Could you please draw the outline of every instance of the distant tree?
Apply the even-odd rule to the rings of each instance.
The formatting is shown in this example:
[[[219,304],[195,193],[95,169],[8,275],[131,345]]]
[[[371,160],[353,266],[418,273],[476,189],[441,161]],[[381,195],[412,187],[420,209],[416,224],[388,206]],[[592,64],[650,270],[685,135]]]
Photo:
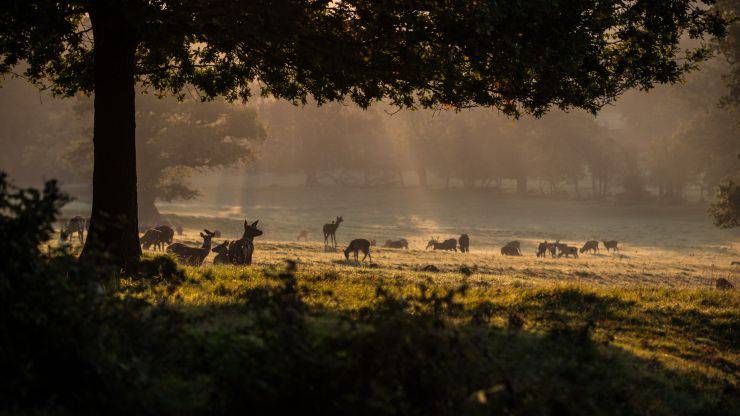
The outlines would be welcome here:
[[[717,187],[716,201],[711,204],[709,211],[713,219],[715,225],[720,228],[734,228],[740,226],[740,186],[734,180],[726,180]]]
[[[0,3],[0,72],[7,72],[25,61],[24,77],[67,97],[81,91],[95,94],[93,199],[90,232],[82,256],[84,261],[99,247],[121,267],[138,260],[135,125],[135,86],[180,95],[189,85],[205,99],[223,95],[230,99],[248,99],[255,84],[262,94],[302,103],[311,95],[320,103],[348,97],[364,108],[386,96],[396,106],[494,106],[511,115],[527,112],[541,115],[553,105],[563,108],[580,107],[594,112],[629,88],[651,89],[655,83],[674,82],[708,56],[705,47],[682,51],[677,42],[683,37],[724,36],[726,20],[709,6],[713,1],[593,0],[564,3],[547,0],[479,2],[417,1],[388,2],[371,0],[322,1],[308,0],[6,0]]]
[[[146,226],[158,225],[160,215],[154,201],[186,200],[196,198],[201,193],[189,185],[187,180],[194,172],[231,166],[252,159],[252,146],[265,138],[265,132],[253,109],[227,103],[222,100],[206,103],[201,103],[191,99],[180,102],[171,98],[159,99],[150,95],[138,95],[137,100],[136,122],[137,128],[136,148],[137,152],[138,202],[139,221]],[[92,144],[88,137],[73,144],[66,154],[69,162],[79,168],[92,170]],[[82,98],[76,107],[79,115],[86,119],[92,119],[92,100]]]
[[[729,73],[725,77],[729,91],[721,102],[729,106],[737,106],[740,102],[740,21],[736,20],[740,18],[740,0],[717,0],[716,9],[732,15],[735,19],[734,23],[727,28],[727,36],[723,39],[714,42],[714,46],[724,57],[730,67]]]

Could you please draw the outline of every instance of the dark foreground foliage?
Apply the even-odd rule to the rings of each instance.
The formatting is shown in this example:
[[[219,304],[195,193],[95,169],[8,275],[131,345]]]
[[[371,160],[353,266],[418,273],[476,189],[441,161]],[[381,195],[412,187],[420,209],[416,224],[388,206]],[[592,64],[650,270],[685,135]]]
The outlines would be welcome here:
[[[39,248],[50,236],[50,224],[64,198],[51,183],[42,194],[10,190],[0,177],[0,230],[6,235],[24,234],[23,238],[0,239],[0,252],[13,254],[0,260],[0,403],[8,413],[121,414],[279,414],[282,410],[311,414],[730,414],[738,410],[735,386],[700,386],[655,362],[644,361],[594,335],[595,321],[619,313],[619,300],[565,290],[530,296],[515,310],[484,302],[471,307],[456,301],[468,288],[443,291],[421,286],[413,294],[398,295],[379,287],[371,304],[351,313],[312,307],[310,289],[298,282],[292,263],[285,272],[273,274],[270,286],[240,289],[225,310],[242,319],[219,325],[196,325],[194,321],[217,314],[219,307],[177,307],[136,299],[134,290],[123,291],[77,263],[65,252],[44,253]],[[185,284],[196,284],[164,257],[145,262],[131,279],[148,288],[167,292]],[[533,316],[524,304],[556,323],[537,333],[523,330],[524,318]],[[492,315],[509,314],[506,326],[491,325]],[[733,343],[732,328],[715,329],[728,337],[721,343]]]

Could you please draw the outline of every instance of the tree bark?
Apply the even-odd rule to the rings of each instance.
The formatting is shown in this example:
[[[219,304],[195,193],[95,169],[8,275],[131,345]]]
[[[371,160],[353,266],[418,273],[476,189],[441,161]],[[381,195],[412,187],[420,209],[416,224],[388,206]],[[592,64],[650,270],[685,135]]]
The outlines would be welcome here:
[[[427,188],[428,186],[428,180],[426,167],[423,165],[419,164],[416,168],[416,172],[418,176],[418,180],[420,188]]]
[[[93,56],[95,92],[94,105],[94,138],[93,200],[89,235],[81,256],[81,261],[99,264],[103,262],[125,269],[137,263],[141,253],[138,236],[136,156],[135,145],[135,91],[134,86],[136,38],[126,20],[127,11],[122,2],[114,1],[91,2],[90,15],[95,43]]]

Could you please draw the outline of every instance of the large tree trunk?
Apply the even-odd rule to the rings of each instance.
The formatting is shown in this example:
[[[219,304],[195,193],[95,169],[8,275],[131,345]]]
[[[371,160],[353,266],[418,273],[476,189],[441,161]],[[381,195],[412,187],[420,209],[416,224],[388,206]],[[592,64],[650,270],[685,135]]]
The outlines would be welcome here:
[[[126,8],[118,1],[92,2],[90,14],[94,37],[94,79],[95,87],[94,110],[94,157],[92,214],[88,237],[81,257],[82,261],[97,263],[104,261],[125,269],[137,262],[141,254],[138,237],[137,204],[137,186],[135,144],[135,96],[134,83],[136,39],[126,21]]]

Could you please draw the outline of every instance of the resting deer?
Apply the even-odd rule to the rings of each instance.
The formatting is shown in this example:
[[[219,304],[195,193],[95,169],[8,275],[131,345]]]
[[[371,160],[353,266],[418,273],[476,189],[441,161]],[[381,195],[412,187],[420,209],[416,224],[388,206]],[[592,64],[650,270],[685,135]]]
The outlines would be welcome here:
[[[337,243],[336,242],[336,231],[339,226],[343,220],[343,216],[338,216],[335,221],[331,223],[323,225],[323,233],[325,241],[324,240],[325,245],[328,245],[328,241],[331,236],[331,238],[333,247],[336,248]]]
[[[263,232],[257,228],[258,220],[252,223],[251,226],[245,219],[244,224],[244,232],[241,239],[233,241],[229,244],[229,258],[233,264],[243,264],[250,265],[252,262],[252,257],[254,250],[253,238],[263,235]]]
[[[457,240],[453,238],[454,239],[448,239],[443,242],[439,242],[437,237],[433,237],[428,243],[426,249],[432,248],[434,250],[440,250],[453,251],[457,252]]]
[[[619,243],[615,240],[610,240],[608,241],[603,241],[603,243],[608,252],[610,251],[608,250],[613,250],[613,252],[615,252],[619,251],[618,244]]]
[[[588,251],[592,251],[595,254],[597,254],[599,250],[599,242],[594,240],[589,240],[591,241],[588,241],[581,247],[579,251],[580,253],[584,253]]]
[[[384,244],[383,243],[383,247],[391,248],[395,248],[402,249],[400,248],[408,249],[408,243],[406,239],[401,239],[397,240],[386,240]]]
[[[304,239],[304,241],[308,241],[308,232],[305,230],[301,230],[296,239],[296,241],[301,241],[299,240]]]
[[[178,260],[185,264],[196,266],[201,265],[210,252],[212,239],[214,234],[206,229],[204,229],[205,234],[200,232],[200,235],[203,239],[203,245],[199,248],[187,246],[181,243],[175,243],[168,246],[166,251],[175,255]]]
[[[458,241],[460,250],[460,252],[465,253],[469,252],[470,240],[469,236],[467,234],[463,234],[459,237]]]
[[[353,251],[355,262],[358,262],[359,253],[361,250],[364,254],[362,261],[369,257],[372,262],[370,251],[371,242],[366,239],[354,239],[350,243],[344,251],[345,258],[349,261],[349,253]]]
[[[217,253],[213,261],[213,264],[230,264],[231,262],[229,256],[229,249],[230,241],[226,240],[212,249],[213,252]]]

